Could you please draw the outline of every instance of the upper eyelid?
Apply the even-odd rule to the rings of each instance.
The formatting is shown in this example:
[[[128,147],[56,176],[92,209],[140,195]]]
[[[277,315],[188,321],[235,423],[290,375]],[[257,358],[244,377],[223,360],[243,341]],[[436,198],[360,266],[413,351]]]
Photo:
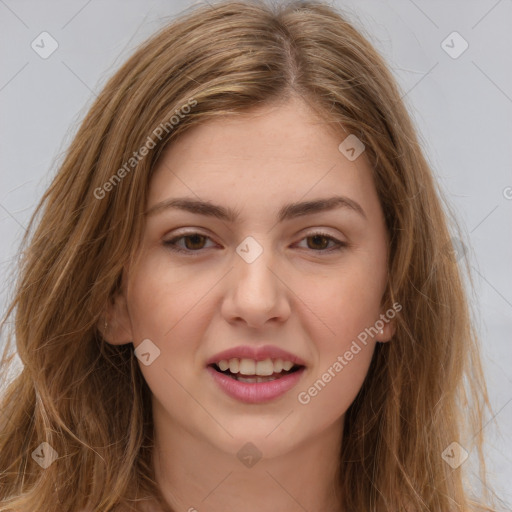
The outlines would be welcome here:
[[[168,241],[183,237],[196,235],[200,235],[213,240],[214,238],[212,235],[208,234],[197,228],[196,230],[192,229],[188,231],[180,232],[170,235],[164,235],[165,240],[163,241]],[[337,239],[341,242],[344,242],[344,240],[340,240],[340,236],[331,234],[326,232],[328,228],[310,228],[312,231],[303,232],[302,237],[313,236],[311,235],[320,234]],[[166,237],[169,236],[169,238]]]

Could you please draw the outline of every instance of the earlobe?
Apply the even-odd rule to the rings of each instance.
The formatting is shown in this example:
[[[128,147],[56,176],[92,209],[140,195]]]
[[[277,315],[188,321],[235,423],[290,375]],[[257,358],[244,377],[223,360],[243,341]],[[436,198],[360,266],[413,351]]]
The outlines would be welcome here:
[[[131,322],[125,298],[123,294],[119,293],[113,300],[109,301],[106,311],[99,322],[98,327],[105,341],[113,345],[121,345],[131,343],[133,339]]]
[[[376,341],[378,342],[385,343],[391,341],[393,336],[394,336],[396,329],[395,321],[391,320],[389,322],[385,324],[376,337]]]

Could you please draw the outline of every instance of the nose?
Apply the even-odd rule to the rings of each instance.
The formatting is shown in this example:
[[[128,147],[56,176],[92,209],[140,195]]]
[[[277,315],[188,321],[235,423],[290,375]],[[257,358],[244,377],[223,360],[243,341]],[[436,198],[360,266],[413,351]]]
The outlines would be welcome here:
[[[291,310],[289,299],[290,290],[285,283],[284,277],[274,263],[270,249],[264,251],[257,259],[249,263],[241,257],[236,256],[233,270],[228,274],[226,284],[227,288],[222,307],[222,314],[229,323],[242,322],[252,328],[261,328],[269,322],[276,323],[284,323],[289,316]]]

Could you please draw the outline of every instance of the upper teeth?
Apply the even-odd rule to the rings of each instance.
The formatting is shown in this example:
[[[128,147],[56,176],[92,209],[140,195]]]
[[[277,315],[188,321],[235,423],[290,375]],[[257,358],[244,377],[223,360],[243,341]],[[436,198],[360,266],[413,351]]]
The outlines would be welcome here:
[[[239,373],[245,375],[253,375],[268,376],[274,373],[278,373],[283,370],[288,371],[294,366],[293,362],[280,359],[273,360],[269,358],[261,361],[257,361],[250,359],[243,359],[233,358],[228,360],[220,360],[217,364],[221,371],[230,370],[231,373]]]

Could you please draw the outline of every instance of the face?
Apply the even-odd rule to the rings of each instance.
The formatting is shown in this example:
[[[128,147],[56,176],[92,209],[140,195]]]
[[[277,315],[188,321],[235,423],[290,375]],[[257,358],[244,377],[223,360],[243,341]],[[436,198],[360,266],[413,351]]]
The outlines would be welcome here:
[[[386,283],[387,235],[383,215],[364,152],[352,161],[338,148],[348,133],[335,134],[298,99],[284,104],[255,111],[249,116],[211,121],[189,131],[169,147],[160,159],[150,184],[145,230],[138,263],[128,267],[123,278],[123,290],[108,318],[114,329],[108,341],[119,344],[132,342],[139,353],[139,365],[152,393],[155,424],[159,422],[228,453],[234,454],[249,440],[267,454],[282,454],[334,428],[341,433],[344,415],[365,379],[376,341],[389,341],[394,328],[381,304]],[[199,212],[170,206],[169,201],[179,198],[207,202],[238,215],[235,220],[208,215],[204,206]],[[344,198],[329,209],[289,207],[285,205],[329,199],[337,196]],[[278,358],[295,364],[287,374],[280,371]],[[268,376],[244,377],[272,372],[272,382]]]

